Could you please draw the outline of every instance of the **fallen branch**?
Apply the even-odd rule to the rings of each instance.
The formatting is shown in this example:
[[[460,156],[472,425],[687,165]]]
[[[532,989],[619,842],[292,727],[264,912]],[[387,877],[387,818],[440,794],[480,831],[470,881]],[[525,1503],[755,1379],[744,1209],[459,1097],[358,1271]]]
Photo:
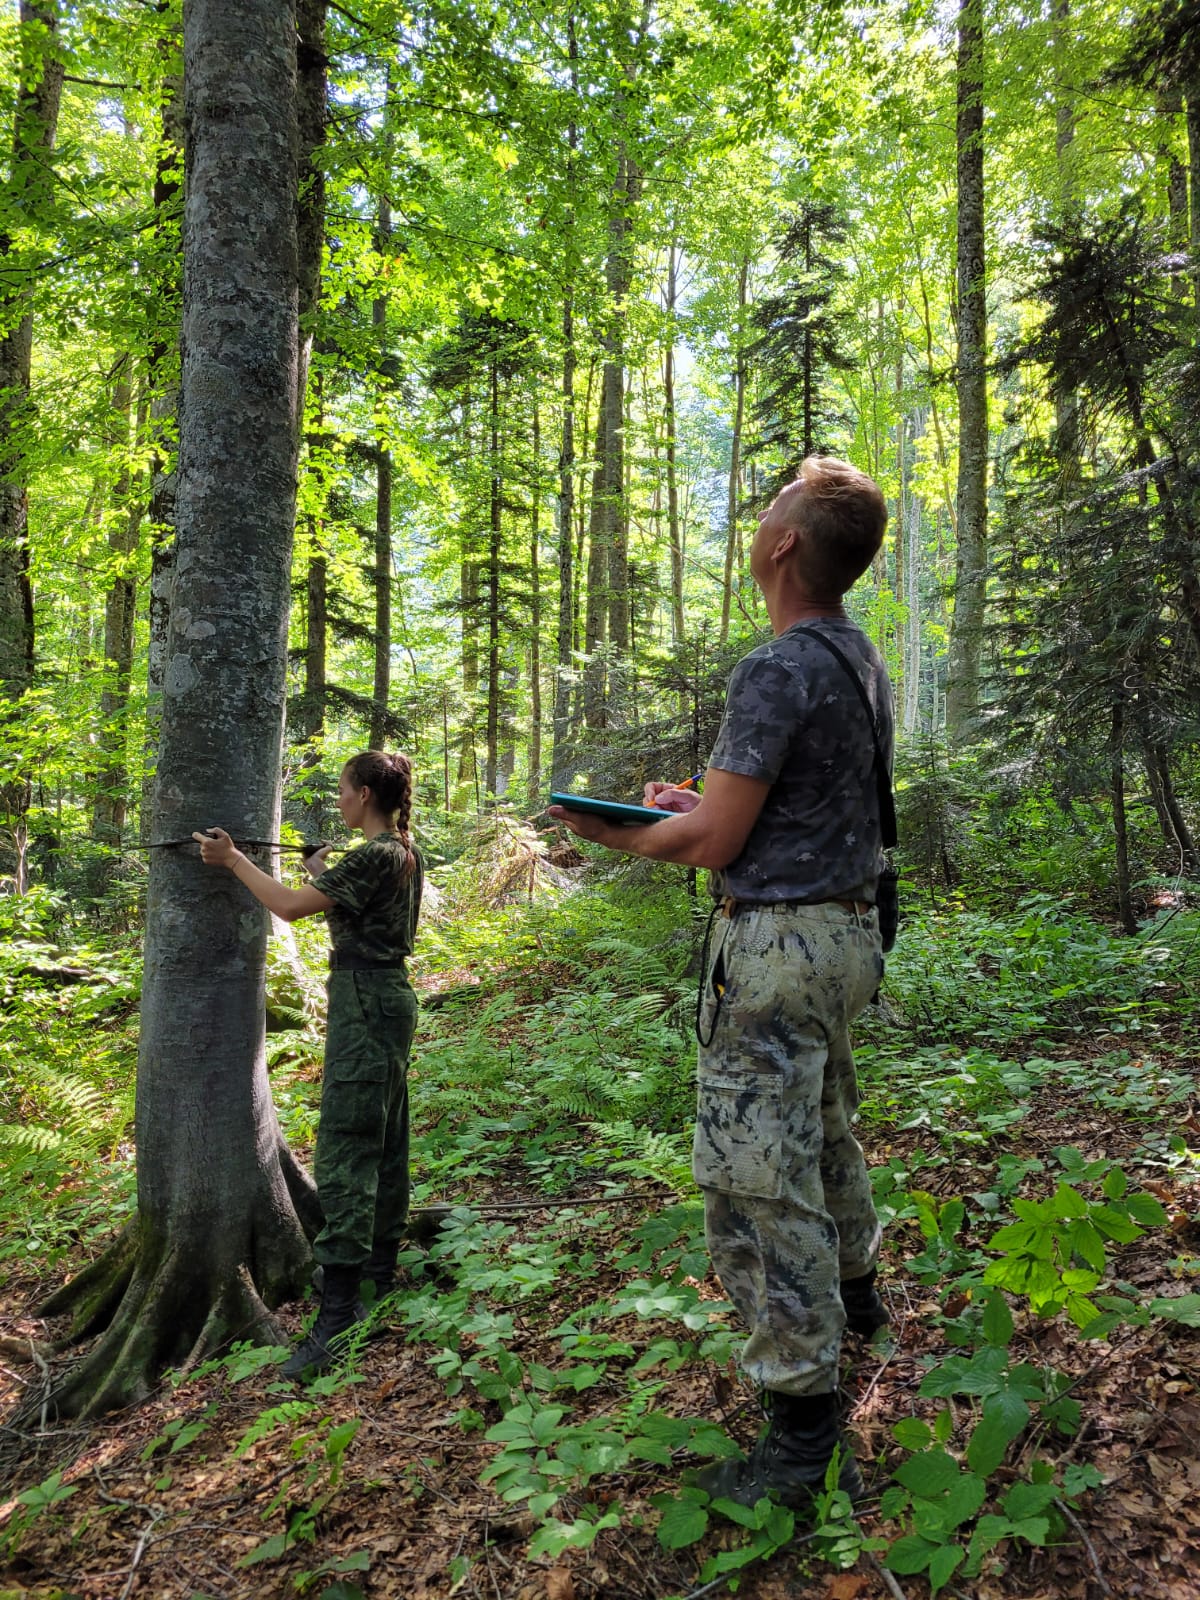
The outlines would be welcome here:
[[[1056,1497],[1053,1503],[1080,1538],[1089,1556],[1099,1587],[1105,1596],[1113,1593],[1104,1576],[1092,1541],[1074,1513],[1065,1502]]]
[[[874,1554],[868,1551],[865,1555],[868,1563],[883,1583],[895,1600],[906,1600],[904,1593],[893,1574],[887,1569],[883,1567]]]

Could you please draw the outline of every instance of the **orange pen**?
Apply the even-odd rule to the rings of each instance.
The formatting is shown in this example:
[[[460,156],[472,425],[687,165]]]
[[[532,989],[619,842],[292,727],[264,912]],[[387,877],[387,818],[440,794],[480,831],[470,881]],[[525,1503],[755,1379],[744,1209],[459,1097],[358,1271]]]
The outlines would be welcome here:
[[[704,775],[703,770],[693,774],[685,780],[677,784],[670,786],[676,790],[685,790],[693,788],[702,780]],[[654,807],[658,805],[657,798],[653,803]]]

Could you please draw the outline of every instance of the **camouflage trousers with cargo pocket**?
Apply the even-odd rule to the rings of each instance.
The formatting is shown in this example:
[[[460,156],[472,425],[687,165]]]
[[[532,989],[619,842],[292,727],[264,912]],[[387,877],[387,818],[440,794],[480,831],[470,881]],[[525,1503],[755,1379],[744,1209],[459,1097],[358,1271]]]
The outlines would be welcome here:
[[[876,1264],[881,1234],[863,1153],[850,1128],[860,1098],[847,1028],[877,990],[883,966],[875,911],[859,914],[835,902],[810,906],[739,906],[731,917],[718,914],[701,1010],[697,1118],[692,1172],[704,1195],[708,1245],[715,1270],[750,1332],[741,1357],[747,1376],[764,1388],[796,1395],[825,1393],[837,1388],[839,1347],[845,1320],[839,1282],[866,1274]]]
[[[409,1112],[407,1078],[408,1058],[417,1015],[417,999],[401,969],[331,970],[328,985],[328,1021],[321,1109],[313,1172],[325,1221],[314,1242],[314,1259],[323,1266],[362,1267],[374,1248],[391,1246],[400,1239],[407,1219],[409,1196]]]

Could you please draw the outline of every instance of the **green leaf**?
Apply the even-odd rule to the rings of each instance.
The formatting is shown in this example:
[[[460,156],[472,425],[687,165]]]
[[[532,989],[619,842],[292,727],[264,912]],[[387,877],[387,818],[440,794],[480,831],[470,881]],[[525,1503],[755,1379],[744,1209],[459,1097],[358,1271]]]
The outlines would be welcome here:
[[[986,1482],[980,1477],[963,1473],[945,1494],[942,1510],[946,1528],[950,1530],[973,1518],[986,1500]]]
[[[1135,1221],[1146,1227],[1164,1226],[1167,1221],[1167,1214],[1160,1201],[1151,1194],[1140,1193],[1129,1198],[1125,1203],[1126,1208]]]
[[[708,1512],[694,1501],[676,1499],[664,1509],[657,1533],[658,1542],[667,1550],[678,1550],[698,1541],[706,1532],[709,1521]]]
[[[896,1541],[888,1550],[883,1559],[883,1565],[893,1572],[903,1575],[917,1574],[928,1569],[934,1555],[941,1547],[917,1535],[907,1535]]]
[[[1128,1190],[1128,1178],[1122,1169],[1114,1166],[1105,1177],[1101,1186],[1102,1192],[1108,1200],[1120,1200]]]
[[[918,1418],[905,1418],[893,1425],[892,1432],[898,1443],[904,1448],[914,1452],[923,1450],[933,1442],[933,1431],[928,1423]]]
[[[956,1544],[946,1544],[937,1549],[929,1561],[928,1574],[932,1592],[936,1594],[947,1582],[964,1560],[965,1552]]]
[[[1008,1391],[987,1396],[983,1404],[981,1417],[972,1433],[967,1450],[967,1461],[974,1472],[986,1477],[996,1470],[1002,1461],[1010,1443],[1021,1434],[1028,1422],[1030,1414],[1029,1405],[1019,1396]]]
[[[1192,1293],[1177,1297],[1156,1298],[1150,1302],[1150,1311],[1156,1316],[1192,1327],[1200,1327],[1200,1294]]]
[[[991,1293],[986,1304],[982,1321],[982,1329],[985,1337],[990,1345],[1006,1347],[1011,1340],[1014,1332],[1014,1322],[1012,1314],[1003,1294],[997,1290]]]
[[[1060,1183],[1056,1189],[1053,1201],[1054,1210],[1056,1217],[1065,1219],[1086,1217],[1088,1213],[1088,1205],[1082,1195],[1069,1185]]]
[[[946,1491],[959,1475],[958,1463],[947,1453],[939,1448],[914,1455],[900,1465],[894,1474],[895,1479],[914,1494],[927,1499]]]
[[[1002,1504],[1006,1515],[1015,1522],[1040,1515],[1051,1506],[1058,1493],[1055,1483],[1044,1483],[1016,1482],[1005,1495]]]
[[[245,1568],[265,1561],[278,1559],[295,1543],[287,1531],[271,1536],[236,1561],[235,1566]]]
[[[1142,1236],[1142,1229],[1128,1217],[1110,1206],[1094,1206],[1091,1212],[1092,1221],[1096,1227],[1105,1237],[1120,1243],[1132,1242]]]

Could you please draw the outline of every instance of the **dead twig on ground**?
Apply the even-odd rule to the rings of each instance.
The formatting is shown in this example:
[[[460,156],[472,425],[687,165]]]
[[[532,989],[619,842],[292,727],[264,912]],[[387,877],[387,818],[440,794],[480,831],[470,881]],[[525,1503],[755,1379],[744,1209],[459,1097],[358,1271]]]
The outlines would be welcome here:
[[[1100,1589],[1104,1595],[1111,1595],[1113,1591],[1104,1576],[1093,1543],[1077,1517],[1065,1502],[1056,1497],[1053,1503],[1080,1538],[1087,1552]]]

